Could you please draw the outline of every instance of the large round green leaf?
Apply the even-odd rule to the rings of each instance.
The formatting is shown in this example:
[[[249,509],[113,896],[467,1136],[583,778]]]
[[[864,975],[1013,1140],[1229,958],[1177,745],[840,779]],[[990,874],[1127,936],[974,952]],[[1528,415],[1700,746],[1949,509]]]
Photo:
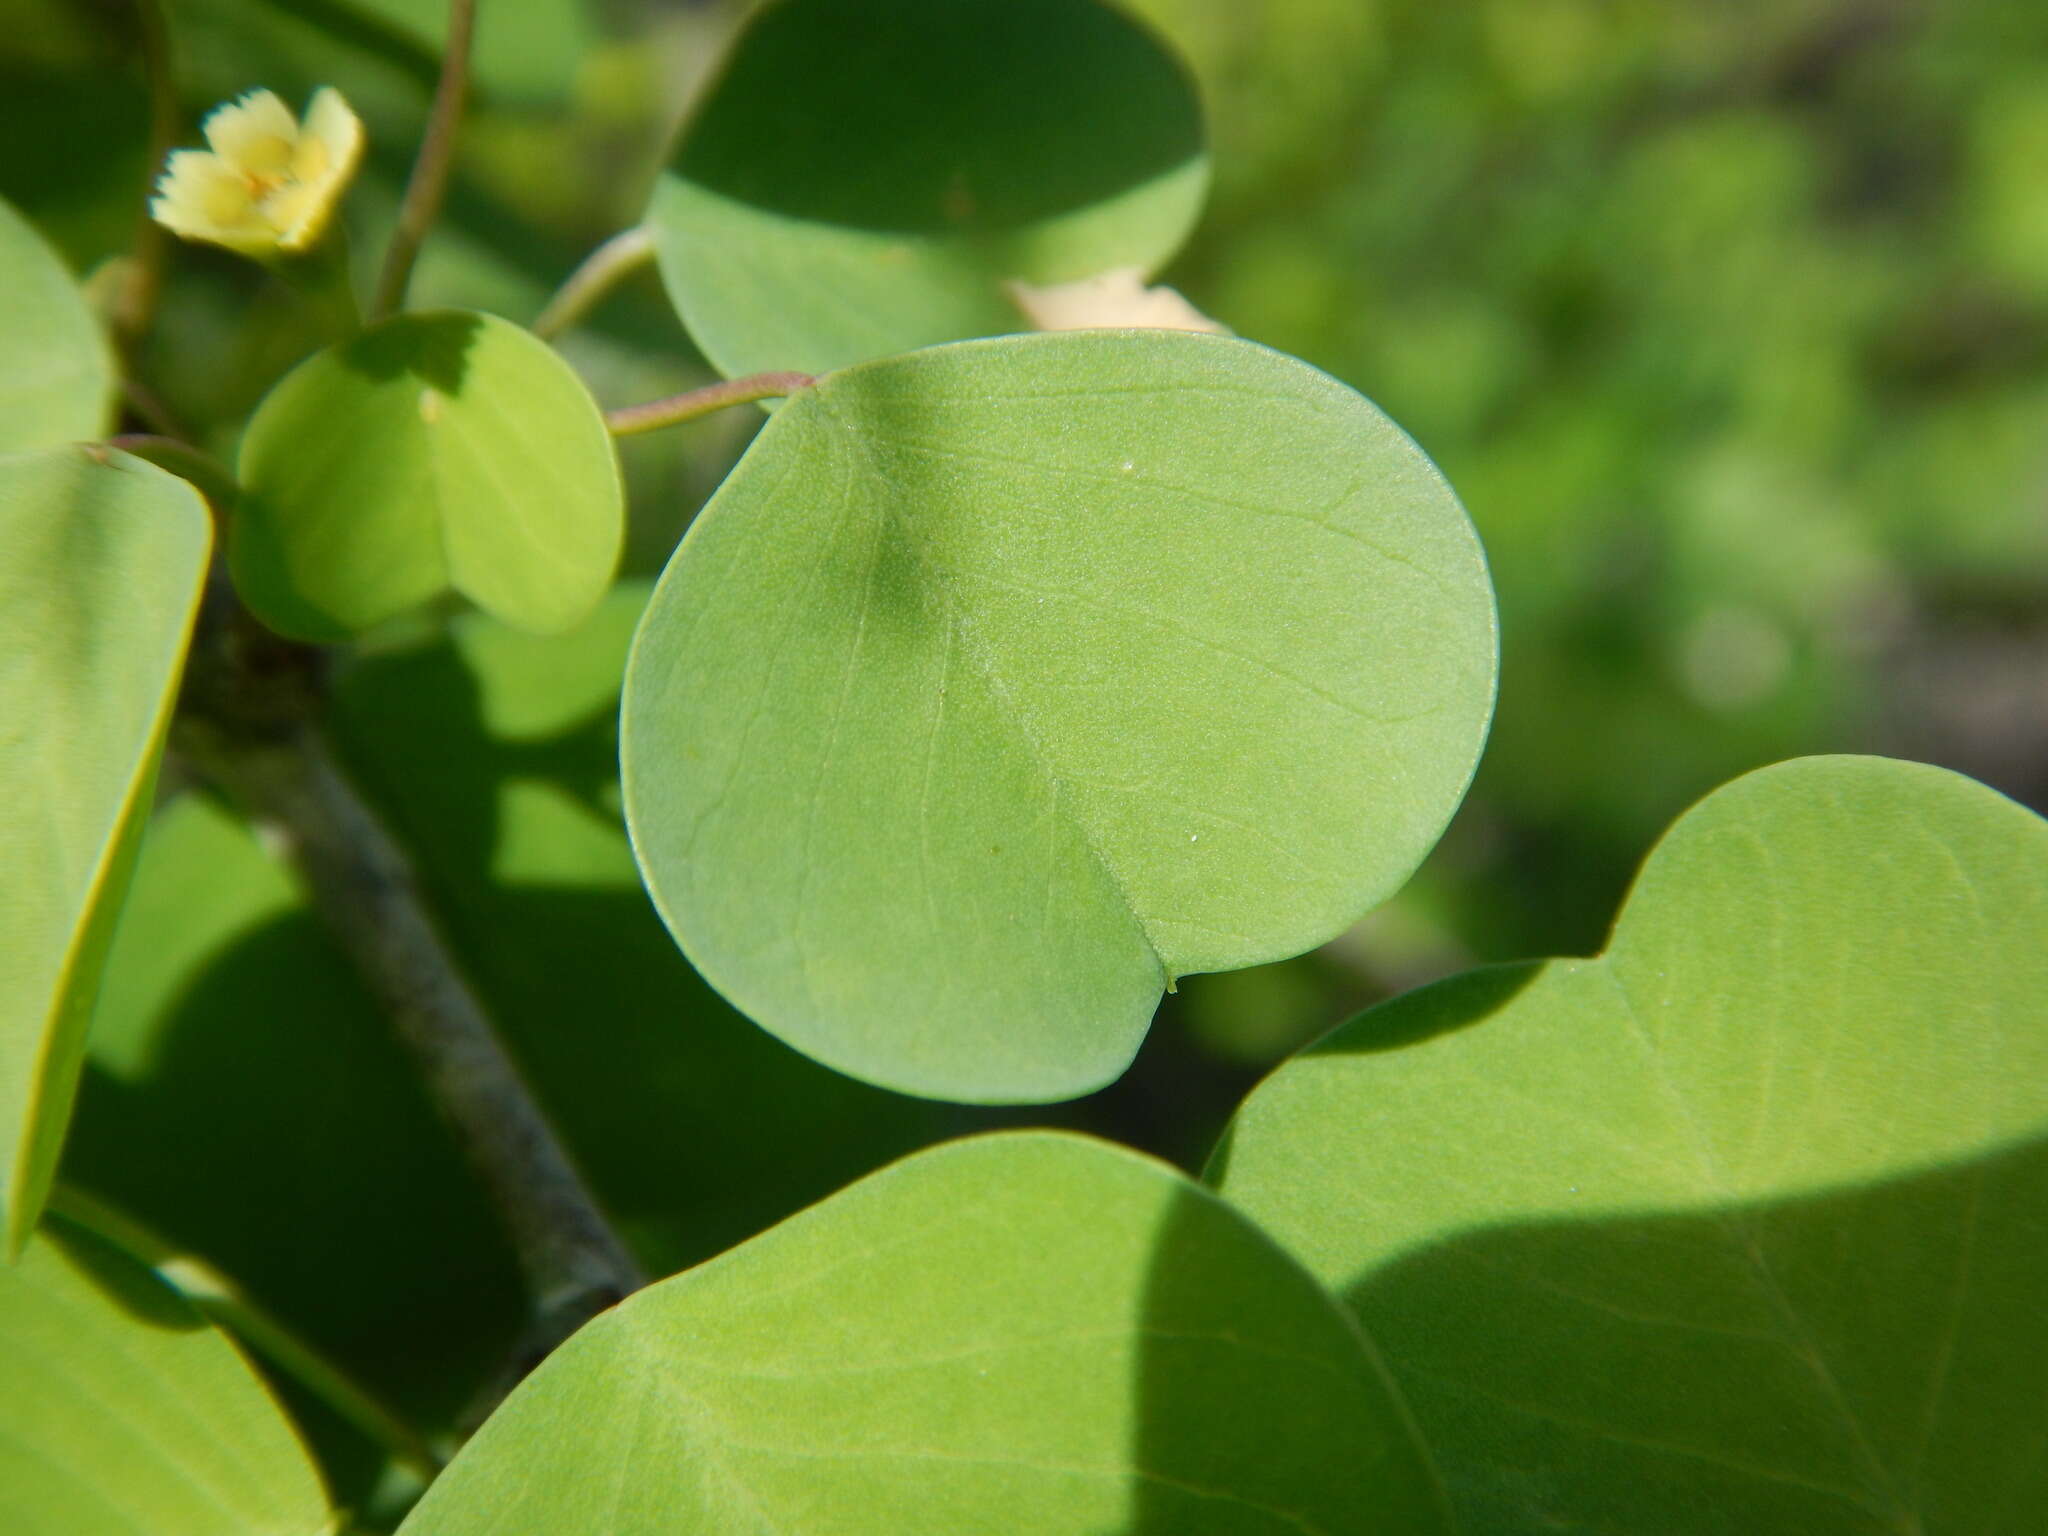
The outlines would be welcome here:
[[[898,1536],[901,1532],[1281,1536],[1442,1532],[1441,1496],[1414,1445],[1405,1413],[1334,1303],[1250,1225],[1165,1166],[1110,1145],[1059,1134],[1025,1132],[959,1141],[896,1164],[720,1259],[639,1294],[574,1337],[501,1407],[404,1524],[402,1536],[471,1536],[517,1528],[565,1536],[750,1536],[770,1530],[816,1536]]]
[[[1208,177],[1198,101],[1181,65],[1139,24],[1095,0],[1008,0],[1002,4],[961,4],[954,0],[783,0],[755,16],[683,137],[655,192],[649,217],[669,294],[707,357],[729,376],[771,369],[827,370],[925,345],[1024,329],[1004,282],[1061,283],[1120,267],[1154,268],[1178,247],[1197,215]]]
[[[1174,977],[1291,956],[1335,935],[1399,886],[1430,847],[1465,789],[1490,715],[1495,649],[1491,594],[1477,540],[1450,490],[1413,443],[1356,393],[1299,363],[1237,340],[1163,332],[1068,334],[963,343],[833,374],[783,407],[680,545],[643,622],[627,677],[622,748],[628,816],[646,880],[675,935],[706,978],[760,1023],[831,1066],[907,1091],[966,1100],[1047,1100],[1091,1090],[1123,1070]]]
[[[70,1225],[52,1221],[13,1267],[0,1270],[0,1531],[85,1536],[318,1536],[332,1528],[324,1494],[304,1448],[248,1363],[187,1301],[118,1249]]]
[[[100,449],[68,447],[0,460],[0,1252],[17,1251],[44,1204],[75,1092],[98,975],[130,868],[211,547],[208,511],[191,487],[141,460]]]
[[[240,454],[241,497],[232,526],[231,559],[237,586],[253,611],[282,633],[322,642],[347,638],[452,588],[512,625],[549,634],[573,628],[593,610],[613,577],[623,537],[623,498],[616,459],[601,413],[576,374],[547,346],[517,326],[481,313],[450,311],[399,316],[304,362],[273,389],[250,423]]]
[[[105,429],[112,398],[113,381],[110,351],[95,317],[58,256],[17,211],[0,199],[0,455],[99,436]]]
[[[1627,902],[1606,957],[1479,970],[1372,1010],[1281,1070],[1247,1100],[1214,1173],[1223,1191],[1345,1294],[1403,1384],[1470,1529],[1875,1536],[2033,1529],[2048,1498],[2048,1312],[2048,824],[1979,785],[1937,769],[1871,758],[1798,760],[1739,780],[1688,813],[1655,851]]]

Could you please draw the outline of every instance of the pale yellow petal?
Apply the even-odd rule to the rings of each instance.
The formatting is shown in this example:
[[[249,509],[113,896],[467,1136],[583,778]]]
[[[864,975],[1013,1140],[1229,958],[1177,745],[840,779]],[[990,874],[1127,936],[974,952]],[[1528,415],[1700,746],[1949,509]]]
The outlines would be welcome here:
[[[298,125],[281,99],[273,92],[259,89],[216,109],[204,122],[203,131],[214,151],[237,168],[259,177],[279,177],[288,172],[299,133]]]
[[[362,158],[365,143],[362,123],[339,92],[331,87],[322,87],[314,94],[308,106],[300,133],[298,159],[292,172],[301,181],[345,181],[353,176]]]
[[[252,200],[245,179],[214,154],[202,151],[183,151],[172,154],[151,205],[152,218],[183,238],[222,245],[248,255],[271,249],[277,237]]]
[[[308,136],[300,139],[294,151],[289,173],[288,180],[304,185],[320,186],[328,178],[331,164],[331,157],[327,144],[322,140]]]
[[[331,222],[348,183],[361,160],[364,144],[362,125],[339,92],[325,86],[314,94],[308,108],[292,170],[293,180],[266,202],[266,214],[281,230],[281,249],[298,254],[315,245]]]
[[[210,152],[189,150],[172,153],[157,188],[160,197],[185,209],[193,217],[214,223],[233,222],[247,215],[253,204],[246,180],[220,157]]]
[[[288,182],[264,203],[264,215],[277,231],[276,243],[279,249],[288,254],[303,254],[315,246],[331,224],[339,203],[339,187],[331,182],[324,186]]]
[[[231,224],[220,224],[192,218],[187,211],[162,199],[152,201],[152,217],[183,239],[219,245],[246,256],[262,257],[276,251],[276,235],[267,222],[250,220]]]
[[[1140,267],[1123,267],[1069,283],[1039,286],[1015,281],[1007,285],[1011,297],[1027,320],[1040,331],[1118,328],[1156,328],[1228,334],[1228,328],[1200,312],[1177,291],[1167,286],[1147,287]]]
[[[296,254],[308,249],[317,239],[327,220],[329,208],[321,199],[318,188],[289,181],[265,199],[261,205],[262,215],[274,232],[273,237],[281,250]]]

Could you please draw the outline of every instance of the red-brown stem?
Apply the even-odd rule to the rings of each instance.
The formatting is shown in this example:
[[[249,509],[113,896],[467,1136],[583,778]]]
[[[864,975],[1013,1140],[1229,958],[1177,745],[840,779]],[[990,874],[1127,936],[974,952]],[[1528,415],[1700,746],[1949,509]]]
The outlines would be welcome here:
[[[814,384],[814,376],[797,372],[766,372],[721,382],[654,401],[606,412],[605,421],[613,436],[626,436],[687,422],[731,406],[798,393]]]

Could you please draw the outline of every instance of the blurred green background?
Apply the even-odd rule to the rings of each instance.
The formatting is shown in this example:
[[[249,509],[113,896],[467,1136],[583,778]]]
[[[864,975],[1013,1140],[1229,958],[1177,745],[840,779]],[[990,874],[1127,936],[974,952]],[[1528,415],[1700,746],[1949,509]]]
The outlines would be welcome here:
[[[1209,217],[1166,278],[1240,333],[1302,356],[1376,399],[1414,434],[1459,487],[1490,552],[1503,618],[1501,708],[1475,791],[1437,853],[1405,894],[1323,952],[1280,966],[1187,982],[1128,1079],[1080,1105],[998,1114],[914,1103],[831,1078],[734,1018],[687,973],[638,893],[617,827],[610,670],[636,600],[628,590],[567,662],[478,624],[393,638],[340,670],[341,735],[366,782],[423,853],[461,949],[607,1197],[657,1270],[694,1262],[922,1141],[1000,1120],[1078,1123],[1193,1164],[1259,1071],[1363,1004],[1476,961],[1596,950],[1636,863],[1686,804],[1742,770],[1801,753],[1876,750],[1945,764],[2048,808],[2048,5],[1985,0],[1144,0],[1135,6],[1187,55],[1208,99],[1217,174]],[[257,841],[211,807],[173,799],[153,836],[109,991],[69,1174],[207,1253],[425,1420],[455,1415],[517,1322],[512,1273],[476,1197],[346,975]],[[622,0],[484,0],[477,97],[447,218],[427,249],[414,297],[529,318],[586,249],[637,219],[665,143],[745,5]],[[148,176],[147,115],[128,0],[0,0],[0,191],[45,228],[82,275],[128,247]],[[338,84],[369,123],[373,159],[348,213],[360,265],[379,250],[427,103],[441,6],[433,0],[171,0],[186,134],[213,103],[260,83],[297,100]],[[226,254],[181,246],[145,373],[193,433],[225,453],[267,383],[315,343],[284,293]],[[626,445],[635,571],[654,571],[758,419],[740,411]],[[708,377],[649,276],[618,294],[564,348],[607,405],[648,398]],[[329,1426],[337,1475],[368,1500],[374,1460]]]

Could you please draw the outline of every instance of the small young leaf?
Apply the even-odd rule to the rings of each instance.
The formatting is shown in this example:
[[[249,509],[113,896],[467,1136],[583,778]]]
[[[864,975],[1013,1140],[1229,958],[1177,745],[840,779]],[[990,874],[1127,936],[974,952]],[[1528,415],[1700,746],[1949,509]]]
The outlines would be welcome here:
[[[1104,1143],[1040,1131],[959,1141],[898,1163],[715,1261],[642,1292],[582,1331],[509,1398],[405,1522],[402,1536],[473,1536],[515,1528],[565,1536],[747,1536],[771,1530],[822,1536],[1029,1531],[1035,1536],[1104,1536],[1119,1533],[1423,1536],[1445,1530],[1438,1492],[1382,1375],[1332,1301],[1247,1222],[1163,1165]]]
[[[110,353],[95,316],[59,258],[15,209],[0,199],[0,455],[98,437],[105,429],[112,399],[113,375]]]
[[[830,375],[781,409],[681,544],[644,619],[627,675],[622,750],[628,818],[648,885],[678,940],[706,978],[766,1028],[833,1067],[904,1091],[965,1100],[1048,1100],[1090,1091],[1123,1070],[1174,977],[1290,956],[1333,936],[1399,887],[1433,843],[1466,787],[1490,716],[1495,656],[1491,594],[1477,540],[1449,488],[1408,438],[1358,395],[1302,364],[1235,339],[1151,332],[1047,335],[961,343]]]
[[[67,447],[0,459],[0,835],[0,1226],[0,1257],[17,1252],[44,1204],[72,1105],[99,971],[130,869],[207,564],[211,531],[205,506],[190,486],[140,460],[104,450]]]
[[[743,34],[657,186],[648,216],[668,293],[707,357],[729,376],[782,368],[818,372],[931,344],[1025,329],[1004,283],[1058,284],[1129,266],[1151,271],[1176,250],[1196,217],[1208,181],[1199,105],[1182,66],[1142,26],[1096,0],[1007,0],[1002,4],[961,4],[954,0],[792,0],[762,9]]]
[[[317,1536],[333,1527],[317,1474],[288,1421],[248,1363],[188,1302],[119,1248],[55,1219],[33,1241],[15,1267],[0,1266],[0,1515],[0,1530],[81,1536],[224,1536]]]
[[[578,377],[550,348],[519,327],[482,313],[449,311],[401,315],[308,360],[272,389],[249,426],[240,455],[241,499],[232,525],[231,560],[238,589],[253,610],[279,632],[314,641],[342,640],[452,588],[512,625],[547,634],[571,629],[593,610],[613,577],[623,537],[623,498],[617,463],[601,414]]]
[[[1981,786],[1939,769],[1869,758],[1810,758],[1754,773],[1710,797],[1678,822],[1643,869],[1605,957],[1478,970],[1372,1010],[1281,1070],[1247,1100],[1212,1173],[1222,1190],[1346,1296],[1404,1386],[1471,1531],[1623,1530],[1692,1536],[1740,1530],[1844,1536],[2030,1528],[2048,1495],[2048,1330],[2040,1300],[2048,1291],[2048,942],[2048,823]]]

